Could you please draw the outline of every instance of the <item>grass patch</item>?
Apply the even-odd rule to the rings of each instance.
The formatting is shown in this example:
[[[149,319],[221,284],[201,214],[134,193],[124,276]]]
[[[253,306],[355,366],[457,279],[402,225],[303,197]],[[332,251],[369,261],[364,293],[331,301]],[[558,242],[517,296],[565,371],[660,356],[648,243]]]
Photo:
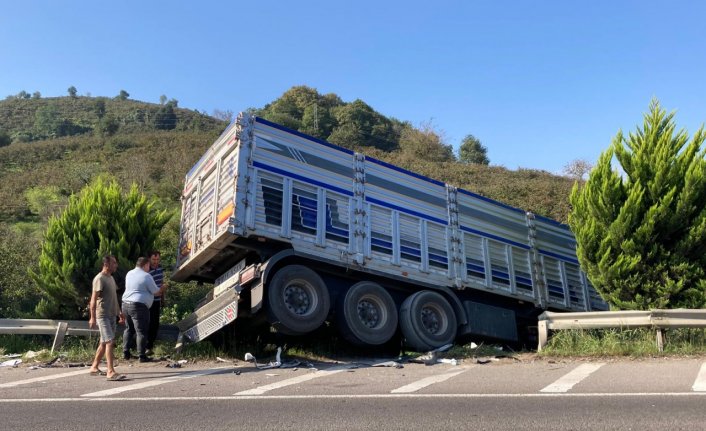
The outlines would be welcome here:
[[[637,329],[620,329],[564,330],[555,332],[550,339],[546,347],[539,354],[543,356],[609,356],[636,357],[659,356],[688,355],[701,355],[706,353],[706,332],[702,329],[680,328],[665,331],[664,351],[660,353],[657,347],[655,330],[647,328],[639,328]]]

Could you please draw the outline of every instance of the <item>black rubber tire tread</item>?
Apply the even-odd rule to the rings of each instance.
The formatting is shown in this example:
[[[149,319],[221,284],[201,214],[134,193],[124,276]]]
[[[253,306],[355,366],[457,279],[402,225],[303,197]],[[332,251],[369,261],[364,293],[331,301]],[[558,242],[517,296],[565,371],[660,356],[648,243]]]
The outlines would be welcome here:
[[[327,287],[319,275],[314,271],[302,265],[289,265],[278,270],[269,283],[267,292],[268,312],[270,321],[280,332],[290,335],[303,335],[316,329],[324,323],[330,311],[330,297]],[[284,290],[291,284],[297,282],[306,284],[311,292],[315,297],[313,308],[304,315],[299,315],[287,308],[284,299]]]
[[[429,351],[447,344],[454,342],[457,332],[457,320],[453,309],[447,300],[440,294],[436,292],[427,290],[423,290],[415,293],[405,299],[401,306],[399,316],[400,328],[405,340],[405,345],[419,352]],[[430,306],[434,307],[441,314],[442,319],[446,319],[446,326],[439,334],[433,334],[424,328],[421,315],[423,308]]]
[[[373,345],[378,346],[387,343],[395,334],[397,330],[398,320],[397,306],[392,297],[385,288],[374,282],[362,281],[352,286],[347,292],[342,302],[339,312],[339,328],[343,336],[352,343],[359,346]],[[376,302],[383,310],[383,320],[374,328],[367,327],[360,319],[358,312],[358,305],[360,300],[367,297]]]

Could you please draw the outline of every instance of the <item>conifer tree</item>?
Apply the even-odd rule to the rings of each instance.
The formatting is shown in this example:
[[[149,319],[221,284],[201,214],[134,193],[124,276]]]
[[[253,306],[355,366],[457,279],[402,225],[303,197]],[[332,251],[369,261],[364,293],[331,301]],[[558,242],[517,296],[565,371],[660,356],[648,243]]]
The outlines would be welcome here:
[[[642,125],[626,138],[620,130],[608,150],[602,154],[584,186],[574,185],[570,199],[573,208],[569,216],[569,223],[576,236],[578,257],[591,282],[612,307],[622,309],[697,308],[706,306],[706,163],[702,146],[706,137],[703,126],[690,139],[684,130],[675,131],[674,113],[667,114],[654,99]],[[611,166],[613,159],[619,163],[622,174]]]
[[[168,213],[155,209],[156,202],[147,199],[134,184],[126,194],[115,180],[110,181],[99,178],[92,184],[87,186],[77,195],[71,197],[68,205],[60,215],[49,220],[41,250],[38,271],[30,273],[44,297],[37,306],[35,311],[41,316],[51,318],[79,318],[85,313],[92,287],[92,280],[102,266],[102,257],[107,254],[116,255],[120,269],[116,278],[131,268],[138,257],[146,254],[152,248],[161,229],[169,219]]]

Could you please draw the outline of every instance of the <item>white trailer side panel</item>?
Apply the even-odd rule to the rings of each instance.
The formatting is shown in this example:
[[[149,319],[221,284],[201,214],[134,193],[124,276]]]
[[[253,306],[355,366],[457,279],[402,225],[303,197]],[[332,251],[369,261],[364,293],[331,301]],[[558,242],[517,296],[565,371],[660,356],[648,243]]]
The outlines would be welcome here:
[[[575,241],[568,227],[548,219],[527,215],[521,210],[445,184],[285,128],[265,120],[244,115],[228,128],[187,175],[182,205],[182,218],[178,265],[174,278],[186,280],[239,237],[277,241],[309,255],[348,267],[432,285],[474,289],[554,308],[580,310],[600,309],[606,307],[580,270],[575,254]]]

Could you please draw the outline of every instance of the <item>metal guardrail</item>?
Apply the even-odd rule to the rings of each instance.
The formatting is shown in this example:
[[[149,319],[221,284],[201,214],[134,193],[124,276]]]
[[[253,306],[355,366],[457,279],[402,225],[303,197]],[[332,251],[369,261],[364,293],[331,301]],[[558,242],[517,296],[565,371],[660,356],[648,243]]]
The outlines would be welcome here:
[[[33,335],[55,335],[52,352],[60,347],[66,335],[79,336],[94,336],[99,337],[99,333],[98,329],[90,329],[87,321],[80,321],[40,319],[0,319],[0,334]],[[160,325],[157,339],[176,342],[180,330],[174,325]],[[117,332],[120,333],[124,330],[124,325],[119,325]]]
[[[660,352],[663,350],[664,338],[663,328],[706,328],[706,309],[673,309],[667,310],[658,309],[647,311],[613,311],[564,313],[556,312],[544,312],[538,318],[538,329],[539,335],[538,352],[547,345],[550,330],[573,329],[638,328],[643,327],[655,329],[657,346]]]

